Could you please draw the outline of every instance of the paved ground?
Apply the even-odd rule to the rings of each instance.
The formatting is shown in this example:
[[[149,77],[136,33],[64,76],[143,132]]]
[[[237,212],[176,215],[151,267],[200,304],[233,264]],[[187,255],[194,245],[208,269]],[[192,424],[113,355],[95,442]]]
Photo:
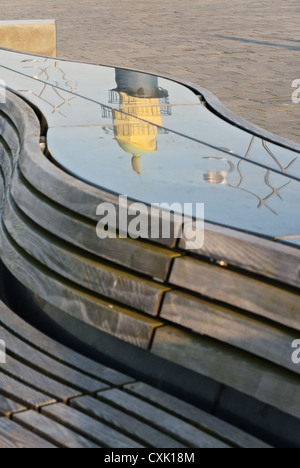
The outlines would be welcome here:
[[[299,59],[300,55],[300,44],[299,25],[300,5],[299,0],[270,0],[258,1],[232,0],[228,2],[221,0],[111,0],[25,0],[13,3],[9,0],[0,0],[1,19],[54,18],[58,20],[58,41],[59,55],[63,57],[150,70],[173,75],[193,82],[209,89],[229,108],[256,124],[290,139],[300,142],[300,106],[292,103],[292,82],[300,77]]]

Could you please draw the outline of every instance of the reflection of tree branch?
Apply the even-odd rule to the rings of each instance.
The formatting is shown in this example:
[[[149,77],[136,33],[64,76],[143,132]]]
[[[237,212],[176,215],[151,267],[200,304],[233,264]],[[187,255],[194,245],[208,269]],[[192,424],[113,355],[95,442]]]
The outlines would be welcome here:
[[[278,213],[271,208],[267,203],[268,199],[270,199],[273,194],[270,194],[266,197],[262,199],[254,193],[249,191],[248,190],[241,187],[239,189],[253,196],[258,199],[259,203],[258,207],[257,208],[259,209],[264,206],[268,209],[274,214],[278,216]]]
[[[249,156],[251,151],[256,137],[254,135],[252,138],[246,154],[245,157],[246,160]]]
[[[275,195],[277,195],[282,201],[282,198],[280,194],[280,190],[281,190],[287,186],[291,183],[291,179],[289,182],[278,188],[273,187],[270,182],[270,171],[267,171],[267,173],[265,177],[265,182],[267,186],[271,188],[273,192],[272,191],[272,196]]]
[[[288,166],[284,168],[271,150],[269,149],[265,140],[262,140],[262,143],[264,148],[272,158],[279,167],[280,168],[282,172],[287,172],[290,168],[295,162],[298,158],[297,157],[293,159],[293,160]]]
[[[42,90],[39,95],[29,90],[23,92],[29,92],[49,105],[53,110],[52,114],[58,113],[64,117],[67,117],[60,110],[66,105],[70,106],[70,102],[76,98],[76,96],[68,99],[64,98],[57,88],[55,88],[59,86],[59,82],[53,80],[54,85],[49,83],[50,84],[45,84]],[[41,72],[32,78],[38,80],[44,75],[45,79],[50,82],[50,74],[49,70],[54,68],[60,72],[63,82],[64,80],[65,84],[73,93],[77,91],[77,83],[71,81],[67,79],[67,74],[59,66],[59,62],[55,60],[55,65],[42,67],[38,65],[47,63],[49,59],[46,59],[42,62],[35,59],[26,60],[23,62],[33,63],[37,65],[26,66],[22,68],[29,68],[38,70]],[[62,101],[59,105],[56,106],[46,99],[43,96],[49,86],[54,92]]]

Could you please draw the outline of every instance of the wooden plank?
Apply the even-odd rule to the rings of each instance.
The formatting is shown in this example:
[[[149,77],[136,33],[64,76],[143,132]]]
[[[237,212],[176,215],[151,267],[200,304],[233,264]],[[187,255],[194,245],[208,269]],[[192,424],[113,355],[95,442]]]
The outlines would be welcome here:
[[[45,440],[23,428],[14,422],[9,420],[5,418],[0,418],[0,448],[12,449],[16,448],[20,449],[33,448],[57,448]]]
[[[147,401],[161,409],[167,411],[185,421],[191,423],[204,430],[221,439],[225,442],[240,448],[269,448],[269,446],[263,442],[233,426],[183,401],[157,389],[141,382],[129,384],[124,387],[124,390],[135,396]],[[72,401],[80,401],[82,397]]]
[[[161,326],[160,322],[98,298],[97,296],[85,290],[78,289],[75,284],[67,282],[63,277],[54,275],[51,271],[47,270],[42,266],[38,264],[14,243],[2,224],[0,228],[1,241],[0,246],[0,250],[2,261],[15,277],[34,294],[52,305],[55,308],[62,311],[76,319],[85,323],[97,329],[147,350],[152,338],[153,332],[157,326]]]
[[[15,126],[9,115],[4,111],[3,106],[3,102],[0,111],[0,141],[3,145],[7,152],[12,167],[14,161],[18,158],[20,152],[21,144],[21,140],[20,136],[19,131]]]
[[[0,394],[4,396],[14,400],[26,406],[31,408],[36,409],[43,405],[54,403],[56,400],[51,397],[28,386],[12,378],[0,371]]]
[[[202,249],[194,250],[193,253],[210,258],[218,262],[225,262],[233,266],[239,267],[252,272],[298,287],[300,286],[299,266],[300,262],[300,250],[289,246],[231,229],[206,223],[205,226],[205,240]],[[180,248],[186,249],[186,240],[184,236],[180,243]]]
[[[0,333],[2,338],[6,343],[7,349],[15,358],[19,359],[27,365],[33,368],[55,380],[59,381],[65,385],[71,385],[75,389],[86,392],[92,392],[99,391],[98,388],[102,389],[107,388],[107,385],[89,377],[84,375],[77,371],[65,365],[58,362],[27,344],[13,335],[4,328],[0,327]]]
[[[204,448],[228,448],[228,445],[214,437],[170,414],[154,406],[124,392],[118,389],[112,389],[98,394],[98,398],[121,409],[134,416],[151,425],[157,429],[175,438],[187,447]]]
[[[4,198],[6,187],[4,180],[4,177],[1,168],[0,169],[0,205],[1,209],[2,209]],[[1,159],[1,154],[0,157]],[[1,167],[1,162],[0,165]]]
[[[75,409],[62,404],[56,404],[42,408],[42,413],[48,417],[61,424],[62,424],[94,442],[95,444],[99,444],[104,447],[121,448],[142,448],[141,445],[130,438],[104,424],[99,421],[97,421]]]
[[[14,182],[11,189],[13,198],[18,207],[31,219],[49,232],[99,257],[127,268],[161,280],[166,280],[172,260],[181,255],[161,247],[130,239],[107,239],[101,240],[95,235],[96,225],[96,221],[90,221],[85,218],[79,216],[64,207],[54,203],[51,199],[45,197],[40,193],[35,191],[33,187],[27,184],[16,171],[14,175]]]
[[[76,391],[76,390],[53,379],[48,377],[43,373],[37,371],[25,365],[19,361],[15,359],[10,356],[7,356],[6,365],[1,368],[2,372],[24,383],[29,385],[37,390],[42,392],[54,398],[59,400],[66,401],[71,398],[80,395],[80,392]]]
[[[206,263],[185,257],[175,260],[173,269],[170,280],[172,284],[179,286],[200,294],[206,297],[227,303],[253,313],[257,314],[298,330],[300,330],[300,295],[285,290],[263,282],[228,270],[217,266],[213,266]]]
[[[157,315],[163,295],[170,288],[118,269],[113,268],[81,250],[77,249],[53,236],[48,236],[46,230],[41,230],[39,226],[27,219],[12,201],[7,199],[3,217],[6,228],[16,243],[30,255],[51,270],[75,283],[103,296],[132,308],[137,309],[150,315]]]
[[[72,431],[66,427],[48,418],[43,415],[31,410],[25,412],[13,416],[13,420],[27,429],[41,437],[45,438],[51,443],[59,447],[64,448],[101,448],[89,440]]]
[[[188,295],[176,292],[173,292],[166,295],[160,316],[165,319],[189,329],[200,334],[209,336],[264,358],[270,361],[280,365],[296,373],[300,373],[300,368],[294,365],[291,359],[291,344],[295,338],[295,333],[258,320],[254,317],[250,317],[245,315]]]
[[[22,411],[26,411],[26,406],[16,402],[11,399],[4,396],[0,394],[0,417],[3,416],[10,417],[10,415],[16,412]],[[1,389],[0,392],[1,394]]]
[[[248,397],[229,388],[225,388],[222,393],[215,411],[216,416],[225,418],[249,430],[251,428],[254,432],[259,434],[277,448],[300,448],[300,419],[283,413],[275,408]]]
[[[183,448],[183,445],[174,439],[135,418],[105,403],[88,396],[84,396],[70,400],[70,405],[75,408],[104,423],[106,423],[118,430],[118,429],[130,437],[131,436],[147,447],[162,448]]]
[[[4,303],[0,301],[0,324],[5,328],[20,338],[28,344],[32,343],[35,349],[39,350],[62,363],[66,364],[83,373],[88,375],[94,379],[99,379],[104,382],[114,385],[122,385],[133,380],[132,378],[116,371],[92,360],[68,348],[54,340],[48,337],[26,322],[20,317],[10,310]]]
[[[299,376],[251,355],[207,337],[200,337],[176,330],[171,327],[166,327],[157,330],[152,348],[154,354],[171,361],[179,365],[224,384],[293,416],[300,417],[300,405]]]
[[[1,138],[0,141],[0,159],[1,167],[4,177],[4,186],[7,187],[11,178],[12,172],[13,167],[12,156],[7,149],[1,142]]]

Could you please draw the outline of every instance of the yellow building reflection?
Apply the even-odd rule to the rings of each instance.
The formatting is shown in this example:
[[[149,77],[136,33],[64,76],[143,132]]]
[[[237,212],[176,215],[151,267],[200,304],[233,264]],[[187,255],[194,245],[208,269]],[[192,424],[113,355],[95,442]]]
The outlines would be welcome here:
[[[132,168],[137,174],[142,174],[142,156],[157,151],[158,147],[157,138],[163,126],[163,120],[162,115],[170,115],[171,111],[168,98],[168,92],[158,87],[158,78],[154,76],[130,71],[117,69],[116,76],[117,89],[110,91],[110,104],[118,104],[118,108],[113,111],[114,129],[114,133],[116,140],[121,148],[126,152],[132,155]]]

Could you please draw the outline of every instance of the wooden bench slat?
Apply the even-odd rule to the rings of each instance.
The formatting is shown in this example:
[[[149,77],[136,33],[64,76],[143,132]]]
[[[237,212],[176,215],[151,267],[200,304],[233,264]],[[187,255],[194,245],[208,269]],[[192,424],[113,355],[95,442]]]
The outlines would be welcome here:
[[[15,357],[20,358],[20,360],[42,373],[65,384],[71,385],[76,389],[93,393],[107,387],[107,385],[89,377],[84,375],[77,371],[65,365],[58,362],[27,344],[13,335],[4,328],[0,327],[0,333],[2,338],[6,343],[8,351]]]
[[[13,416],[13,420],[38,435],[48,440],[52,443],[63,448],[83,448],[87,449],[94,448],[100,448],[100,446],[95,444],[89,440],[72,431],[66,427],[48,418],[43,415],[31,410]]]
[[[270,319],[300,331],[300,295],[290,292],[252,278],[248,277],[242,275],[217,266],[213,266],[206,263],[185,257],[175,260],[173,269],[170,280],[172,284],[200,294],[206,297],[227,303],[245,310]]]
[[[162,324],[153,318],[147,317],[99,298],[86,290],[82,290],[74,284],[69,284],[62,276],[56,277],[52,271],[46,269],[38,264],[14,243],[2,224],[0,227],[0,235],[1,239],[0,250],[2,261],[15,277],[34,294],[47,302],[51,300],[51,305],[62,312],[97,329],[136,346],[147,349],[152,339],[153,331]]]
[[[141,382],[125,385],[124,390],[135,396],[141,398],[162,409],[167,411],[185,421],[193,424],[200,428],[208,431],[213,435],[222,438],[226,443],[231,444],[240,448],[271,448],[263,442],[214,416],[199,409],[183,401],[157,389]],[[80,401],[81,397],[73,401]]]
[[[57,401],[51,397],[28,386],[16,380],[5,374],[0,370],[0,394],[11,399],[15,400],[23,405],[34,409],[38,408],[43,405],[54,403]]]
[[[60,383],[53,379],[48,377],[43,373],[36,371],[28,366],[25,365],[10,356],[7,356],[6,360],[6,364],[1,371],[16,379],[35,388],[36,389],[56,399],[65,401],[73,397],[81,395],[79,392],[66,385]]]
[[[114,385],[122,385],[133,380],[132,378],[116,371],[92,360],[68,348],[54,340],[48,337],[26,322],[7,307],[4,303],[0,301],[0,324],[9,331],[28,343],[32,343],[34,347],[33,353],[37,349],[61,362],[87,374],[94,379],[99,379]]]
[[[205,223],[205,238],[203,247],[197,250],[193,250],[192,253],[207,257],[217,261],[222,261],[229,264],[266,277],[280,281],[293,286],[300,287],[300,277],[299,273],[300,257],[300,249],[295,248],[273,241],[220,226],[214,225],[209,223]],[[184,250],[186,246],[186,239],[183,235],[180,245]]]
[[[193,335],[179,331],[170,327],[166,327],[157,330],[152,348],[154,354],[200,374],[213,379],[285,412],[296,417],[300,417],[300,405],[299,376],[253,356],[212,339]]]
[[[183,448],[183,445],[174,439],[164,434],[150,426],[127,414],[105,403],[88,396],[83,396],[71,400],[70,405],[79,410],[86,413],[90,416],[121,430],[129,435],[131,435],[147,447],[162,448]]]
[[[2,395],[1,394],[1,389],[0,391],[0,416],[4,416],[8,417],[13,413],[20,411],[25,411],[27,407],[13,400]]]
[[[0,142],[0,164],[2,172],[4,176],[3,184],[6,188],[11,178],[13,167],[13,163],[11,157],[7,152],[5,147],[1,143],[1,139]]]
[[[0,133],[1,137],[0,140],[5,146],[8,150],[9,155],[11,156],[12,160],[16,160],[19,155],[20,149],[21,148],[20,135],[18,130],[9,115],[8,117],[2,109],[0,111]]]
[[[112,390],[102,392],[98,394],[98,398],[123,410],[130,414],[139,418],[143,421],[164,432],[175,438],[188,447],[205,448],[228,448],[229,446],[216,438],[187,423],[172,415],[161,410],[154,406],[128,394],[118,389],[110,389]]]
[[[45,407],[41,410],[43,414],[57,422],[66,426],[70,429],[75,431],[94,442],[95,443],[105,447],[120,448],[143,448],[140,444],[136,442],[132,439],[98,421],[97,421],[75,409],[62,404],[57,404]]]
[[[83,218],[79,218],[76,214],[55,203],[51,200],[46,198],[26,182],[16,171],[14,177],[15,182],[11,189],[12,197],[19,208],[31,219],[49,232],[99,257],[127,268],[161,280],[166,280],[172,260],[172,259],[180,256],[180,254],[164,248],[160,246],[154,246],[143,242],[139,242],[132,239],[110,239],[100,240],[96,235],[96,223]],[[80,232],[80,236],[73,236],[76,232]],[[65,229],[58,229],[58,226],[63,226]]]
[[[5,418],[0,418],[0,448],[12,449],[17,448],[17,449],[38,448],[57,448],[45,440],[38,436],[25,429],[14,422],[9,420]]]
[[[114,268],[105,264],[99,259],[91,258],[82,251],[75,249],[69,244],[64,243],[53,237],[49,237],[45,231],[41,231],[37,225],[26,219],[12,202],[7,200],[4,212],[4,222],[8,231],[16,243],[30,255],[51,270],[75,283],[103,296],[111,300],[115,300],[124,305],[141,311],[150,315],[157,315],[163,294],[170,289],[163,285],[153,282]]]
[[[300,373],[300,368],[294,365],[291,359],[291,344],[295,338],[295,333],[284,330],[245,315],[194,297],[189,295],[176,292],[170,292],[165,298],[160,316],[174,323],[189,329],[201,335],[207,335],[268,360],[292,371],[296,373]]]

